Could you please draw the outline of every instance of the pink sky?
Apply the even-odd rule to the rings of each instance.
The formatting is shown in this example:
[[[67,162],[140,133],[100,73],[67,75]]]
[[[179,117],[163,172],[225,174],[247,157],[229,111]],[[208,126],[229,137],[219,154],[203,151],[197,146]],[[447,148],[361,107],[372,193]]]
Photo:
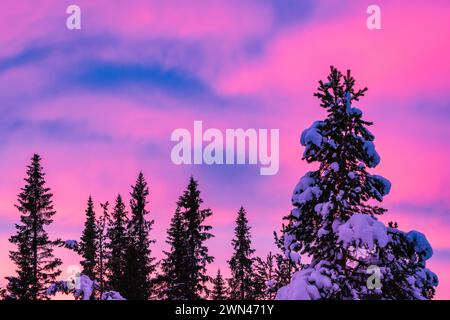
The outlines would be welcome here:
[[[7,0],[0,3],[0,204],[0,282],[14,269],[8,260],[8,239],[19,216],[14,206],[29,159],[35,151],[41,154],[57,212],[50,233],[55,237],[79,238],[87,197],[91,193],[95,202],[113,201],[118,192],[126,199],[140,169],[150,183],[150,212],[156,221],[153,236],[157,241],[154,251],[158,257],[165,248],[165,234],[177,200],[192,173],[198,179],[205,203],[215,213],[209,221],[216,236],[208,245],[216,260],[209,270],[213,274],[219,266],[227,274],[225,264],[231,253],[231,240],[235,215],[241,204],[246,207],[253,230],[253,242],[259,256],[274,250],[272,235],[290,209],[291,192],[297,181],[311,166],[302,162],[299,136],[302,130],[325,115],[313,96],[318,80],[326,77],[330,65],[352,70],[358,85],[370,88],[358,106],[364,111],[366,119],[375,123],[372,129],[382,162],[373,172],[389,178],[394,185],[383,205],[389,210],[383,221],[397,220],[404,231],[415,229],[426,234],[435,252],[428,265],[440,278],[436,299],[450,299],[450,277],[446,272],[450,267],[450,199],[449,170],[450,70],[450,3],[446,1],[376,1],[381,8],[382,30],[366,29],[366,8],[372,1],[279,1],[273,0],[233,1],[109,1]],[[259,167],[175,166],[170,159],[170,133],[177,128],[192,128],[193,120],[202,120],[205,128],[280,128],[280,172],[274,176],[259,176]],[[66,7],[74,2],[82,10],[82,31],[68,31],[65,27]],[[63,250],[64,267],[78,263],[78,257]]]

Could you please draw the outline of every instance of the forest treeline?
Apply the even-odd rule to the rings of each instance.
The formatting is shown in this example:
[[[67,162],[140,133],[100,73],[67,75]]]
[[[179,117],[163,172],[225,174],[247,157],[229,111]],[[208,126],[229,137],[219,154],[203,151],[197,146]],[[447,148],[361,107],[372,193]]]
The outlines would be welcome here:
[[[152,254],[158,244],[152,237],[154,222],[149,213],[149,186],[141,171],[130,191],[131,198],[127,207],[121,195],[117,195],[113,204],[108,202],[100,203],[101,212],[96,212],[93,198],[89,195],[86,205],[84,226],[79,240],[51,239],[47,231],[56,213],[52,202],[53,195],[47,186],[40,156],[35,153],[27,169],[25,183],[18,196],[16,207],[21,218],[15,226],[17,232],[8,239],[15,248],[8,253],[16,269],[16,274],[6,277],[7,283],[0,293],[4,299],[32,300],[47,300],[56,292],[73,293],[77,299],[99,299],[122,298],[132,300],[160,299],[183,300],[207,299],[224,300],[273,299],[278,288],[289,283],[296,266],[281,253],[270,253],[264,257],[257,257],[252,246],[251,231],[244,206],[238,210],[235,222],[234,237],[230,240],[234,251],[228,261],[231,277],[225,280],[219,268],[213,277],[208,274],[208,267],[215,259],[205,242],[214,236],[212,227],[206,221],[213,213],[211,209],[203,207],[198,183],[191,175],[186,189],[178,199],[165,240],[169,249],[163,252],[163,257],[159,262]],[[80,257],[81,272],[71,282],[60,280],[62,260],[55,256],[54,249],[60,245],[77,252]],[[281,251],[283,247],[283,237],[274,232],[274,240]]]

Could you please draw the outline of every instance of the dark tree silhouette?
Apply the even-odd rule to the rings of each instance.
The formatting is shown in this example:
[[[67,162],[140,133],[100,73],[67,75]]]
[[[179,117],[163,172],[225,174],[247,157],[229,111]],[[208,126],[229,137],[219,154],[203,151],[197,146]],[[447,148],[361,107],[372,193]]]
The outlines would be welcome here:
[[[211,227],[203,223],[212,213],[210,209],[201,209],[200,207],[203,201],[200,196],[197,181],[191,176],[187,189],[177,202],[177,208],[170,227],[168,231],[168,238],[167,242],[170,246],[170,251],[166,253],[166,257],[162,263],[165,297],[171,299],[194,300],[209,296],[209,290],[206,284],[212,279],[206,273],[206,268],[209,263],[213,262],[214,258],[208,254],[208,249],[205,245],[204,242],[214,236],[210,233]]]
[[[124,297],[131,300],[145,300],[150,298],[153,294],[151,277],[155,269],[154,259],[151,255],[151,246],[155,241],[149,238],[154,220],[145,220],[148,213],[146,207],[148,203],[149,190],[146,181],[142,172],[140,172],[135,185],[132,188],[130,204],[131,210],[131,217],[127,229],[128,244],[125,254],[126,258],[125,262],[124,279],[125,287],[123,293]]]
[[[189,274],[186,263],[187,255],[186,227],[185,222],[178,207],[173,217],[169,228],[167,231],[167,238],[166,242],[170,247],[170,251],[164,251],[166,258],[162,260],[161,265],[162,274],[159,279],[161,284],[159,295],[160,298],[172,300],[180,300],[187,299],[187,278]]]
[[[115,291],[122,292],[126,289],[125,279],[126,249],[128,245],[127,229],[128,219],[124,204],[120,195],[117,195],[115,206],[110,219],[107,233],[108,239],[107,247],[109,252],[107,265],[108,269],[108,284],[110,289]]]
[[[48,286],[56,280],[56,278],[61,272],[58,268],[62,263],[60,259],[54,257],[53,251],[54,243],[50,241],[45,228],[53,222],[52,218],[55,214],[52,202],[52,194],[45,184],[44,173],[41,164],[41,157],[35,153],[32,159],[27,171],[26,183],[18,197],[18,203],[16,206],[20,213],[20,223],[16,224],[17,233],[8,240],[18,248],[14,251],[10,251],[10,257],[16,266],[16,276],[7,277],[8,283],[7,288],[11,297],[23,300],[31,300],[48,299],[45,293]]]
[[[107,233],[107,226],[110,218],[109,215],[109,203],[108,201],[103,204],[100,204],[103,211],[102,215],[98,218],[96,222],[97,238],[96,242],[97,254],[97,258],[95,266],[95,275],[94,280],[97,282],[98,296],[100,299],[104,292],[108,291],[107,274],[107,263],[108,255],[107,240],[108,242]]]
[[[254,250],[251,246],[251,236],[245,209],[241,206],[236,219],[235,236],[232,242],[233,248],[234,250],[233,255],[228,262],[231,270],[231,277],[229,280],[230,294],[230,298],[239,300],[254,299],[253,276],[253,259]]]
[[[212,297],[210,297],[214,300],[226,300],[227,298],[227,289],[225,281],[222,276],[221,273],[220,269],[218,269],[216,277],[213,280],[213,284]]]
[[[96,219],[94,209],[94,204],[91,196],[89,196],[85,213],[86,217],[84,228],[79,245],[78,251],[82,258],[80,263],[82,267],[82,273],[86,275],[92,279],[95,279],[96,255],[97,250],[96,246],[97,240],[97,236]]]
[[[201,209],[200,207],[204,200],[201,199],[197,181],[191,176],[187,189],[179,199],[177,205],[183,216],[185,221],[187,257],[186,258],[186,269],[188,272],[186,286],[186,297],[191,300],[201,298],[203,294],[208,297],[209,291],[207,284],[211,279],[206,273],[206,268],[208,264],[213,262],[214,258],[208,254],[208,249],[205,245],[204,242],[214,236],[210,232],[212,227],[204,224],[205,220],[212,215],[211,209]]]

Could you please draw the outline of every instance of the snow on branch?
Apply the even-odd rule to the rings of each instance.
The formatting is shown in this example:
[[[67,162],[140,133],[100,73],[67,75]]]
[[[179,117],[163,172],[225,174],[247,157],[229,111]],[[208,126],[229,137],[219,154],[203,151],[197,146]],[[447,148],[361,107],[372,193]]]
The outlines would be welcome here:
[[[427,260],[431,258],[433,254],[433,250],[431,246],[423,233],[413,230],[406,234],[406,238],[411,245],[413,246],[414,250],[423,261]]]
[[[315,121],[310,127],[306,129],[302,132],[300,141],[302,146],[310,147],[312,145],[314,145],[320,148],[322,144],[323,138],[322,134],[321,133],[321,129],[324,123],[323,121]]]
[[[96,287],[96,283],[87,276],[82,274],[77,274],[72,278],[66,281],[59,281],[52,285],[47,289],[47,295],[54,295],[59,292],[61,293],[68,294],[72,293],[76,299],[90,300],[93,293]]]
[[[77,274],[72,278],[66,281],[59,281],[50,286],[47,290],[47,295],[55,295],[56,293],[73,294],[75,299],[88,300],[94,299],[94,292],[98,287],[97,283],[86,275],[82,274]],[[121,296],[121,294],[115,291],[109,291],[102,294],[100,300],[127,300]]]
[[[363,150],[364,151],[363,156],[361,160],[362,160],[367,163],[367,164],[370,168],[374,168],[380,163],[381,159],[375,148],[375,146],[373,142],[364,138],[359,136],[355,136],[355,139],[360,142]]]
[[[337,228],[338,241],[342,242],[344,247],[347,248],[352,245],[357,247],[365,244],[371,250],[373,249],[375,244],[382,248],[386,246],[388,242],[387,228],[383,223],[368,215],[364,214],[355,214],[350,217],[348,221],[338,226]]]
[[[126,300],[126,299],[122,297],[120,293],[115,291],[109,291],[102,294],[101,300]]]
[[[371,187],[370,192],[377,200],[381,202],[383,199],[383,197],[389,194],[391,187],[391,182],[387,179],[379,175],[373,175],[367,174],[369,186]]]
[[[57,246],[66,248],[74,251],[78,253],[79,247],[78,242],[75,240],[64,240],[58,239],[54,241],[54,244]]]
[[[299,253],[297,251],[299,245],[294,234],[289,233],[285,233],[284,236],[284,253],[286,257],[286,258],[290,259],[293,263],[298,264],[301,262],[301,257]]]
[[[297,185],[294,190],[292,198],[292,203],[295,205],[301,205],[316,198],[319,198],[322,193],[321,189],[317,184],[317,179],[313,176],[313,172],[308,172],[302,177]]]
[[[336,280],[337,274],[329,267],[329,263],[326,261],[322,261],[314,267],[310,267],[294,273],[292,280],[289,284],[279,289],[276,296],[275,300],[317,300],[323,298],[321,293],[326,293],[337,289]]]

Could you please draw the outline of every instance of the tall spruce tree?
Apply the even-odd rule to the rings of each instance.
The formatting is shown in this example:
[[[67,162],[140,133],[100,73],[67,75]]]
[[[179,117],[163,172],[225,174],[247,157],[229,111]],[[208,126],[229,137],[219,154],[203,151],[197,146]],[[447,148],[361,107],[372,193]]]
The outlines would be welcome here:
[[[187,270],[187,251],[186,224],[183,216],[178,207],[173,217],[169,228],[167,231],[167,238],[166,242],[170,247],[170,251],[164,251],[166,258],[162,260],[161,267],[162,275],[159,277],[160,283],[159,297],[163,299],[176,300],[184,300],[188,298],[186,292],[188,291],[186,287],[187,283],[187,278],[189,274],[189,270]]]
[[[253,258],[254,250],[251,246],[251,236],[245,209],[241,206],[236,219],[235,236],[232,243],[234,251],[230,260],[228,261],[231,272],[231,277],[229,280],[230,294],[230,298],[236,300],[243,300],[254,299],[253,276]]]
[[[91,196],[89,196],[87,203],[87,207],[85,212],[86,218],[84,225],[84,228],[78,250],[83,260],[80,263],[82,267],[82,273],[92,279],[95,279],[96,255],[97,249],[96,245],[97,241],[97,235],[96,220],[94,208],[94,204]]]
[[[107,276],[108,268],[107,270],[108,252],[108,248],[107,227],[110,219],[109,212],[109,203],[108,201],[100,205],[103,211],[101,216],[97,219],[96,223],[96,227],[97,237],[95,245],[97,249],[96,261],[95,266],[95,275],[93,280],[95,280],[97,285],[98,295],[97,293],[98,298],[101,298],[104,292],[108,290]]]
[[[140,172],[137,179],[136,183],[132,188],[130,204],[131,210],[131,218],[128,224],[127,231],[128,243],[126,253],[126,260],[124,276],[126,286],[123,293],[124,297],[130,300],[146,300],[152,297],[152,283],[151,278],[152,274],[155,270],[155,266],[154,259],[151,255],[151,246],[155,241],[149,238],[154,220],[146,220],[146,215],[149,213],[146,208],[148,202],[149,190],[146,181],[142,172]]]
[[[52,202],[52,194],[45,184],[44,173],[41,164],[41,158],[38,154],[34,154],[27,171],[26,183],[18,197],[18,203],[16,207],[19,211],[21,215],[19,223],[15,225],[17,233],[8,240],[18,248],[14,251],[10,251],[10,257],[16,266],[16,276],[7,277],[8,283],[7,288],[11,297],[22,300],[32,300],[47,299],[46,290],[49,285],[53,283],[61,272],[58,267],[61,265],[62,261],[54,257],[53,250],[54,243],[49,238],[45,228],[53,222],[52,218],[55,214]]]
[[[395,224],[385,225],[376,218],[387,210],[374,204],[374,200],[380,201],[389,193],[391,185],[386,178],[368,173],[368,168],[375,168],[381,160],[373,144],[374,137],[367,127],[373,123],[363,120],[362,111],[352,105],[363,96],[368,88],[357,91],[354,87],[355,81],[348,70],[345,76],[332,66],[327,82],[319,81],[319,88],[315,96],[319,98],[321,107],[327,111],[327,118],[323,121],[317,121],[301,134],[301,143],[305,148],[303,159],[309,162],[319,162],[319,168],[304,175],[293,191],[292,203],[295,207],[287,218],[289,222],[284,239],[285,254],[297,264],[303,254],[312,258],[311,262],[302,265],[302,270],[297,272],[290,284],[278,290],[277,298],[282,299],[428,299],[432,297],[438,280],[436,275],[426,268],[425,263],[432,255],[432,250],[424,235],[416,231],[405,232],[398,230]]]
[[[211,295],[212,300],[226,300],[227,298],[227,290],[225,281],[221,274],[221,272],[219,268],[216,275],[216,276],[213,280],[213,284],[212,297]]]
[[[204,242],[214,236],[210,232],[211,226],[205,224],[205,220],[213,213],[210,209],[201,209],[200,207],[204,200],[201,199],[197,181],[191,177],[187,188],[177,202],[177,206],[176,215],[180,214],[177,219],[182,220],[183,226],[180,231],[183,233],[184,241],[180,252],[186,254],[183,259],[184,267],[179,268],[177,277],[180,285],[177,294],[183,299],[194,300],[209,296],[209,291],[207,284],[212,278],[206,274],[206,269],[207,265],[214,261],[214,258],[208,254],[208,249],[205,245]]]
[[[186,226],[186,236],[187,256],[186,265],[188,272],[186,291],[187,298],[191,300],[198,299],[209,295],[209,290],[207,284],[212,278],[206,274],[207,269],[207,265],[213,262],[214,258],[208,254],[208,249],[204,242],[214,236],[209,231],[213,228],[208,225],[204,224],[206,219],[212,215],[211,209],[201,209],[200,207],[203,202],[200,196],[200,192],[198,188],[198,182],[191,176],[187,189],[179,199],[177,204],[185,220]]]
[[[108,239],[107,247],[109,252],[107,264],[108,274],[108,281],[109,289],[122,293],[126,288],[125,279],[124,275],[125,273],[126,249],[128,245],[127,229],[128,219],[124,204],[121,195],[119,194],[116,199],[115,206],[110,219],[107,233]]]

